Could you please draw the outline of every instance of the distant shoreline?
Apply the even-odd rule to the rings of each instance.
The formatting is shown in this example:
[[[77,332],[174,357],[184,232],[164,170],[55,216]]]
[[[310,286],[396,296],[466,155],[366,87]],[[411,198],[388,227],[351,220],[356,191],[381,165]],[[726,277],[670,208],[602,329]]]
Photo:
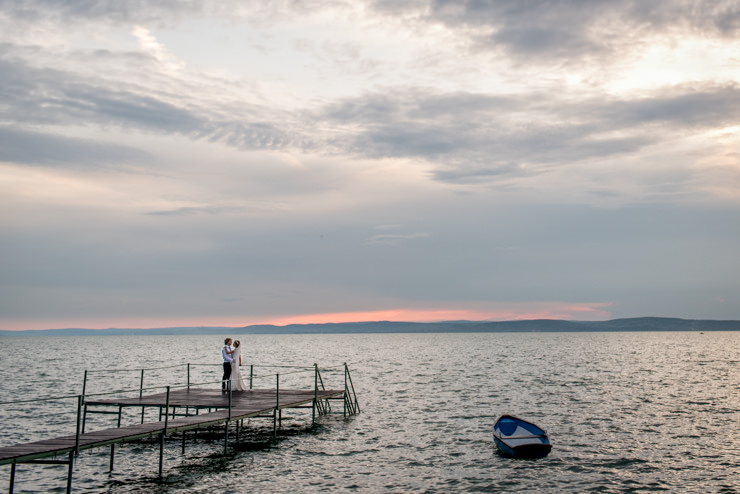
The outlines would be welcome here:
[[[149,328],[150,329],[130,328],[85,329],[77,328],[35,330],[0,331],[0,336],[58,336],[117,335],[202,335],[273,334],[356,334],[387,333],[451,333],[492,332],[620,332],[691,331],[740,331],[740,320],[701,320],[659,317],[641,317],[635,318],[616,319],[605,321],[574,321],[547,319],[504,321],[451,321],[426,323],[382,321],[370,322],[308,324],[295,324],[283,326],[267,325],[255,325],[240,327],[205,326],[189,327]]]

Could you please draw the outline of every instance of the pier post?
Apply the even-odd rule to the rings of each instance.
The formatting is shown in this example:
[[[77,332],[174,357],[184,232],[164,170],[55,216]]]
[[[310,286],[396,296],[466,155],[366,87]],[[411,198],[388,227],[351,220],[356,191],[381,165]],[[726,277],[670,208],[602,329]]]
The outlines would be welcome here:
[[[314,363],[314,398],[312,404],[312,426],[316,425],[315,424],[316,410],[317,405],[318,387],[318,367],[317,363]]]
[[[224,456],[226,455],[228,447],[229,423],[231,419],[232,407],[232,394],[231,381],[230,379],[227,383],[228,399],[228,405],[227,420],[225,421],[224,442]]]
[[[225,421],[224,440],[224,456],[226,456],[228,448],[229,424],[229,420]]]
[[[161,481],[163,470],[163,454],[165,438],[167,431],[169,412],[170,390],[170,386],[166,386],[166,391],[165,413],[164,422],[164,428],[160,435],[160,448],[159,457],[158,476]],[[160,408],[160,419],[161,417],[161,406]]]
[[[84,372],[82,391],[82,395],[83,399],[84,400],[86,393],[86,387],[88,371],[87,368]],[[82,432],[84,433],[86,421],[87,410],[87,406],[85,403],[85,408],[83,417],[82,422]]]
[[[166,386],[166,391],[165,412],[164,429],[163,433],[166,437],[167,433],[167,430],[169,413],[170,393],[170,386]]]
[[[86,386],[88,371],[87,368],[84,372],[83,382],[82,389],[82,393],[83,397],[85,396],[86,392]]]
[[[250,373],[249,384],[249,388],[250,390],[253,389],[253,373],[254,365],[252,364],[250,364]]]
[[[276,376],[276,404],[273,413],[273,442],[277,442],[277,434],[279,403],[280,405],[279,396],[279,372]]]
[[[348,401],[351,415],[355,415],[360,413],[360,409],[359,404],[356,397],[356,393],[354,387],[347,363],[345,361],[344,365],[345,371],[345,392],[348,396]]]
[[[115,445],[115,444],[116,443],[112,443],[111,446],[111,450],[110,455],[111,453],[110,462],[110,471],[112,472],[114,468]],[[123,407],[119,405],[119,408],[117,422],[117,427],[120,428],[121,423],[122,409]]]
[[[160,480],[161,480],[163,472],[163,458],[164,440],[165,436],[163,431],[161,434],[160,432],[160,448],[159,455],[158,476]]]
[[[74,462],[75,457],[76,453],[74,452],[70,452],[69,455],[68,473],[66,490],[67,494],[71,494],[72,482],[72,478]]]
[[[10,480],[9,487],[9,494],[13,494],[14,488],[14,484],[16,468],[16,463],[14,460],[11,466]]]
[[[141,399],[143,394],[144,373],[144,369],[142,367],[141,371],[140,382],[140,386],[139,399]],[[145,416],[145,411],[146,407],[142,406],[141,415],[141,422],[143,425]]]
[[[189,394],[190,386],[190,363],[187,363],[187,390]],[[189,408],[190,407],[186,406],[185,416],[189,416]]]
[[[82,395],[78,395],[77,417],[76,430],[75,440],[74,455],[78,455],[79,451],[79,445],[81,429],[80,430],[81,424],[81,417],[80,417],[82,409],[82,399],[83,399]]]

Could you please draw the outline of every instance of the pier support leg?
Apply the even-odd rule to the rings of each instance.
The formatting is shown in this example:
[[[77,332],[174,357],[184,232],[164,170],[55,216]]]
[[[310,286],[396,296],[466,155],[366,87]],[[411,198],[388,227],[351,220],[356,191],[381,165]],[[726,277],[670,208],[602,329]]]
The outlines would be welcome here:
[[[314,397],[312,403],[312,427],[315,426],[316,410],[318,399],[318,375],[319,377],[318,365],[314,362]]]
[[[280,375],[276,373],[276,405],[274,409],[273,416],[273,443],[277,442],[277,430],[278,416],[280,408],[280,380],[279,382]]]
[[[145,369],[141,369],[140,384],[139,400],[140,399],[141,399],[143,395],[144,372]],[[141,423],[144,424],[146,406],[142,406],[141,413]]]
[[[84,409],[82,418],[81,433],[85,434],[84,433],[85,431],[86,421],[87,411],[88,407],[86,402],[84,405]]]
[[[10,480],[9,487],[9,491],[8,489],[9,494],[13,494],[14,488],[14,484],[16,467],[16,463],[14,461],[11,466]]]
[[[183,430],[182,435],[182,455],[185,455],[186,439],[186,431]]]
[[[76,420],[76,431],[75,440],[74,455],[77,456],[79,452],[79,446],[81,431],[81,414],[83,398],[82,395],[78,395],[77,417]]]
[[[160,433],[160,445],[159,460],[158,475],[160,480],[161,480],[163,473],[163,461],[164,439],[164,433]]]
[[[114,466],[115,446],[115,442],[111,446],[110,469],[109,471],[113,472]],[[120,428],[121,423],[122,411],[122,406],[119,406],[118,413],[117,423],[117,427]]]
[[[67,481],[67,486],[66,490],[67,494],[71,494],[72,484],[72,478],[74,462],[75,458],[75,453],[70,451],[69,456],[68,474]]]
[[[226,456],[228,446],[229,430],[229,422],[228,419],[225,423],[225,427],[224,446],[224,456]]]
[[[277,414],[278,410],[276,407],[273,412],[273,443],[277,442]]]

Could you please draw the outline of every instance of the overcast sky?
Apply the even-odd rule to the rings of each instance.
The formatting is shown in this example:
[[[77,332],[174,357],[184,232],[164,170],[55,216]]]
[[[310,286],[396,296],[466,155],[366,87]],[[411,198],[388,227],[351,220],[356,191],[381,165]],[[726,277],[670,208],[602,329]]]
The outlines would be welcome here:
[[[143,2],[132,0],[0,0],[0,329],[144,327],[350,321],[555,318],[593,320],[640,316],[740,319],[740,5],[737,1],[367,0]]]

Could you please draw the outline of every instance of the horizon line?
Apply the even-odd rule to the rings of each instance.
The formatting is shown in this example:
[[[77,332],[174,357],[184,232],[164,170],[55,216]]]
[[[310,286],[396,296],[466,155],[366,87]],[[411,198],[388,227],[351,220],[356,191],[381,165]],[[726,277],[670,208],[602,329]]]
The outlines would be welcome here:
[[[633,316],[608,319],[580,320],[560,318],[553,318],[543,317],[527,319],[520,318],[512,319],[468,319],[425,321],[399,320],[364,320],[336,322],[332,321],[322,322],[299,322],[283,324],[265,323],[259,323],[233,326],[227,325],[209,325],[175,326],[137,327],[114,326],[108,327],[71,327],[16,329],[0,329],[0,333],[40,332],[53,331],[69,331],[73,330],[90,331],[112,331],[121,330],[150,331],[172,329],[216,329],[220,328],[227,329],[244,329],[254,327],[266,326],[278,328],[285,328],[293,326],[318,326],[389,323],[429,325],[451,323],[508,323],[546,321],[553,321],[575,323],[598,323],[625,320],[652,319],[669,319],[687,321],[739,322],[738,319],[702,319],[668,316]]]

